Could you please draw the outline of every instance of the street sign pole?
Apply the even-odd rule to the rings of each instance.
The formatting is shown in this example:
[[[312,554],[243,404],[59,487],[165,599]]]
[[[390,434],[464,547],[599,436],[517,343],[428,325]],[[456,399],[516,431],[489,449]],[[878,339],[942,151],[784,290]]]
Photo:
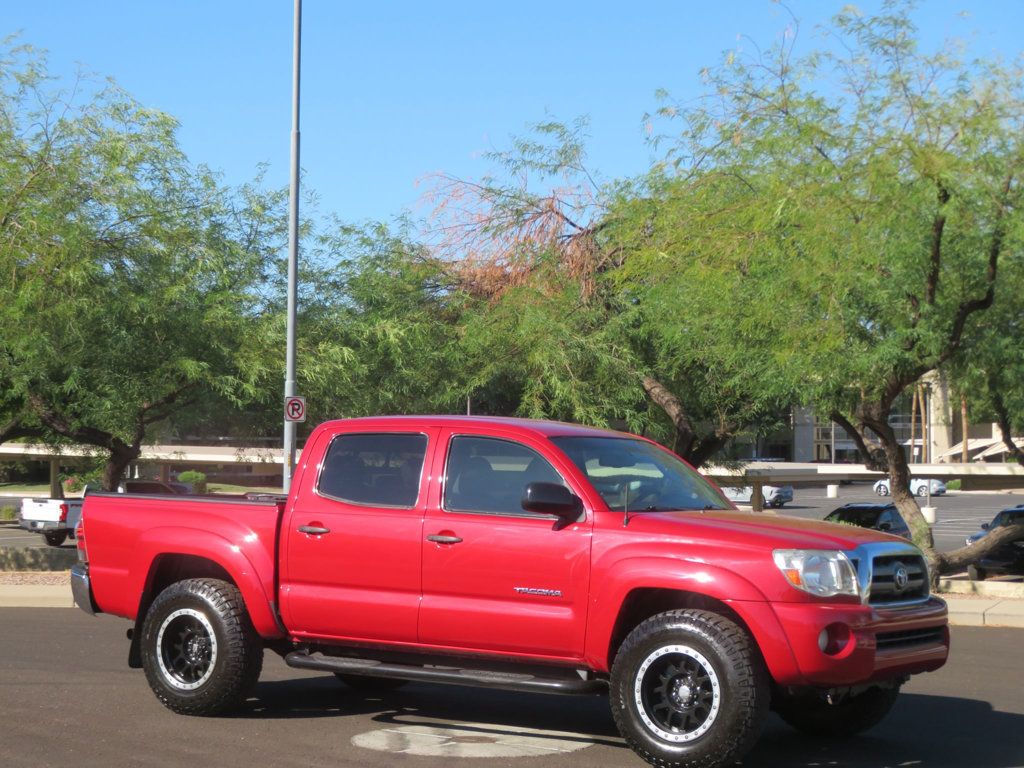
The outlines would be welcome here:
[[[291,173],[289,207],[289,244],[288,265],[286,367],[284,393],[286,400],[295,395],[296,381],[296,327],[298,242],[299,174],[299,158],[300,136],[299,127],[300,83],[301,7],[301,0],[294,0],[293,91],[291,146]],[[296,424],[286,418],[284,422],[284,434],[282,483],[285,493],[289,491],[295,462],[296,448]]]

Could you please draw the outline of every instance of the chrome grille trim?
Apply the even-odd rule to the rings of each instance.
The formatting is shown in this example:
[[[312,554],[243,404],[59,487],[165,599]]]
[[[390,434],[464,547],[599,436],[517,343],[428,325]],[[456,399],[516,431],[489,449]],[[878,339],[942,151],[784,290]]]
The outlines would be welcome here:
[[[862,602],[881,608],[889,608],[920,604],[930,599],[930,588],[927,565],[921,550],[909,543],[897,542],[870,542],[844,552],[855,566]],[[904,591],[912,593],[911,597],[903,599],[896,595],[891,587],[895,561],[902,562],[907,568],[909,579],[908,585]]]

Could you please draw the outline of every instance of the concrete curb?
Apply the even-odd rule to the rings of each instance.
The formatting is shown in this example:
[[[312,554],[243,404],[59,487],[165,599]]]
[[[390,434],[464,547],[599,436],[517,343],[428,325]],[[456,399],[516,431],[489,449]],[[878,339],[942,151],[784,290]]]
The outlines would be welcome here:
[[[983,599],[943,596],[949,607],[949,621],[952,626],[999,627],[1024,628],[1024,601],[1013,599]],[[74,606],[70,584],[58,585],[0,585],[0,608],[61,608]]]
[[[70,584],[62,585],[0,585],[0,608],[62,608],[74,606]]]
[[[953,596],[958,595],[973,595],[995,599],[1024,599],[1024,582],[1016,581],[981,581],[977,582],[959,578],[949,579],[940,579],[940,596],[945,595]]]

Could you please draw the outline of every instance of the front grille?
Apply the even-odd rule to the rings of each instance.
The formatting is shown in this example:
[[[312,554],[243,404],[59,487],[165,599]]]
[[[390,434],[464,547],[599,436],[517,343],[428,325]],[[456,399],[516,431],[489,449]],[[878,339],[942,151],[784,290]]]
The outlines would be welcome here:
[[[908,554],[880,555],[873,558],[869,602],[874,605],[881,605],[919,600],[928,597],[929,591],[927,566],[922,556]]]
[[[876,634],[876,645],[878,650],[886,650],[911,647],[921,645],[929,645],[943,642],[943,630],[940,626],[933,628],[882,633]]]

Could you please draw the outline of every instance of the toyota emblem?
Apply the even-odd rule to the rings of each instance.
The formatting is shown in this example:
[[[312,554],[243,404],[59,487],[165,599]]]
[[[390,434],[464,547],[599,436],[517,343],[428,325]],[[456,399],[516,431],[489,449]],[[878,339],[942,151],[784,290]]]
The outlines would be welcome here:
[[[902,593],[907,587],[909,583],[909,574],[907,568],[904,564],[898,562],[895,563],[893,580],[894,586],[894,591],[897,593]]]

